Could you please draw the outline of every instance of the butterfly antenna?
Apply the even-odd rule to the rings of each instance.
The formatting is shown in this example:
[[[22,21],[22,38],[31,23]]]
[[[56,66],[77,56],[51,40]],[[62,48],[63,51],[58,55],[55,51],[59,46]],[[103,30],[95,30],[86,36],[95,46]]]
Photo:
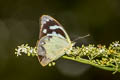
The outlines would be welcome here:
[[[76,41],[80,39],[85,38],[90,36],[90,34],[87,34],[87,35],[80,37],[77,38],[72,41]]]

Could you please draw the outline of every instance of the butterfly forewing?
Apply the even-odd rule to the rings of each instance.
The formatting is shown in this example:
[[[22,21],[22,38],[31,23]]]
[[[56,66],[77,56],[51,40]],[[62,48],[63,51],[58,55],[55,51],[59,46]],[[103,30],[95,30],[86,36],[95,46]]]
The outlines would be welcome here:
[[[54,35],[62,38],[68,38],[66,37],[67,33],[65,33],[65,31],[61,24],[53,18],[47,15],[43,15],[40,20],[41,20],[41,25],[40,32],[39,39],[42,38],[42,37],[47,35],[50,36]]]

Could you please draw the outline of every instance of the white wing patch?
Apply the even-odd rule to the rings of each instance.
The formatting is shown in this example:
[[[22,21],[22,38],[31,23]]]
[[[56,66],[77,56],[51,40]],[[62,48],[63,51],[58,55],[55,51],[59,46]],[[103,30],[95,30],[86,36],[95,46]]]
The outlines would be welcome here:
[[[53,30],[57,29],[61,29],[64,33],[65,32],[64,28],[60,26],[56,25],[52,26],[49,26],[49,29]]]
[[[47,29],[43,29],[43,33],[47,33]]]
[[[54,30],[51,34],[47,34],[47,36],[55,36],[59,37],[63,39],[65,39],[61,34],[57,34]]]
[[[60,28],[60,26],[55,25],[53,26],[49,26],[49,29],[54,30]]]
[[[45,15],[41,17],[41,22],[42,26],[43,24],[47,24],[45,23],[49,21],[50,20],[54,20],[49,16]]]

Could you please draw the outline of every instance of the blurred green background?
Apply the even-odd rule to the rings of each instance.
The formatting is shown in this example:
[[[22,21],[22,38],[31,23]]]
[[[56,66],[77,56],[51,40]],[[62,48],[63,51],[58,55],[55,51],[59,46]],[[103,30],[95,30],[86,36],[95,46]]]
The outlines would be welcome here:
[[[15,53],[14,55],[15,50],[14,49],[19,45],[27,43],[31,46],[35,46],[38,39],[39,31],[39,19],[41,15],[46,14],[52,16],[56,19],[63,25],[70,36],[72,40],[80,36],[83,36],[89,34],[92,36],[82,39],[80,39],[77,44],[79,45],[83,44],[87,45],[91,43],[92,44],[103,44],[107,45],[113,41],[120,40],[120,0],[1,0],[0,3],[0,80],[48,80],[46,79],[53,80],[85,80],[120,80],[120,73],[113,75],[112,76],[112,72],[106,71],[93,67],[89,65],[83,64],[68,60],[61,59],[57,60],[56,65],[57,66],[51,67],[42,67],[39,63],[36,57],[28,57],[25,55],[20,57],[16,57]]]

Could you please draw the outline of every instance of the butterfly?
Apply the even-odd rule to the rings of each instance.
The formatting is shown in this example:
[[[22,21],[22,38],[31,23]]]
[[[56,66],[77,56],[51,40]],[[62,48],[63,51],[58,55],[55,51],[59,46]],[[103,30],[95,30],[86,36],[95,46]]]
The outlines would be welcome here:
[[[64,55],[65,54],[69,54],[70,50],[72,50],[72,47],[74,44],[70,39],[67,33],[61,24],[56,20],[50,16],[46,15],[42,15],[40,19],[40,28],[39,39],[37,43],[37,47],[38,59],[41,65],[44,66],[48,65],[51,62],[58,59],[60,57]]]

